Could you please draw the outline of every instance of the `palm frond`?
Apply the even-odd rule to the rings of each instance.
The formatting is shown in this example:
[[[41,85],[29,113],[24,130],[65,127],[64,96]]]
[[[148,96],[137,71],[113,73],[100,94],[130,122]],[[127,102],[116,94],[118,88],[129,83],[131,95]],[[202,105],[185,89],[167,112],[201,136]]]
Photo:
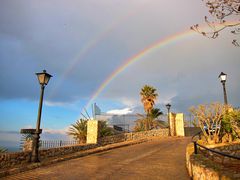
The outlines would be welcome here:
[[[3,148],[5,147],[0,147],[0,153],[5,153],[9,150],[5,148]]]

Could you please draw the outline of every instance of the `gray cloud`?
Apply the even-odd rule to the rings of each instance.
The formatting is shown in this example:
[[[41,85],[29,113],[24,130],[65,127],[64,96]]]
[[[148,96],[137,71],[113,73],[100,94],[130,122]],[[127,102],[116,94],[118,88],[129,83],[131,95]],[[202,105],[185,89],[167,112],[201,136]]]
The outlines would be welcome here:
[[[39,86],[34,73],[45,69],[54,76],[47,87],[46,100],[60,104],[64,102],[69,103],[89,98],[109,75],[127,59],[158,40],[189,28],[193,24],[203,22],[203,18],[207,11],[202,2],[194,2],[190,0],[180,1],[141,1],[137,0],[131,1],[80,1],[32,1],[2,0],[0,4],[0,58],[1,84],[0,99],[17,99],[22,98],[34,100],[38,99],[39,93]],[[238,92],[240,87],[238,82],[240,75],[238,69],[240,65],[239,58],[239,50],[230,45],[231,37],[222,38],[212,41],[205,39],[199,35],[193,38],[188,38],[177,43],[155,51],[129,67],[112,81],[99,98],[120,102],[127,106],[140,106],[139,91],[144,84],[151,84],[159,90],[160,95],[159,103],[171,102],[175,104],[176,110],[183,111],[190,105],[209,101],[222,100],[221,85],[216,77],[222,70],[230,75],[227,85],[230,102],[237,106],[239,102]],[[83,49],[89,47],[86,54],[80,53]]]

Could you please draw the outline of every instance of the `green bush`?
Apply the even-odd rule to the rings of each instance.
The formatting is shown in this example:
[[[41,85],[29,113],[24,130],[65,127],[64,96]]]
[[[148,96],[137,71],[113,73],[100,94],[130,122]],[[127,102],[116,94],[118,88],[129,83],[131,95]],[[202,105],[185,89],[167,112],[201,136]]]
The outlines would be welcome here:
[[[222,132],[223,134],[228,133],[232,135],[232,136],[236,138],[240,138],[240,110],[238,109],[234,109],[236,110],[230,110],[223,115],[222,120]]]

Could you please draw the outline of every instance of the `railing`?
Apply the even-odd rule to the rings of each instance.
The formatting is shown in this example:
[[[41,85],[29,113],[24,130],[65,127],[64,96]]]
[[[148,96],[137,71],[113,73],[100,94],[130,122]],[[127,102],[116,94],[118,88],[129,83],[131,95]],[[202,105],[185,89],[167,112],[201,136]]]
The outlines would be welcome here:
[[[194,154],[198,154],[198,146],[204,149],[213,153],[218,154],[222,156],[228,157],[234,159],[240,160],[240,156],[235,156],[228,154],[218,151],[217,151],[213,149],[208,148],[196,142],[198,141],[194,140],[194,139],[198,134],[199,138],[202,132],[201,130],[200,132],[199,132],[193,136],[192,137],[192,141],[194,144]]]
[[[55,148],[65,146],[79,144],[79,142],[77,141],[72,141],[56,140],[40,140],[40,149],[44,149]]]

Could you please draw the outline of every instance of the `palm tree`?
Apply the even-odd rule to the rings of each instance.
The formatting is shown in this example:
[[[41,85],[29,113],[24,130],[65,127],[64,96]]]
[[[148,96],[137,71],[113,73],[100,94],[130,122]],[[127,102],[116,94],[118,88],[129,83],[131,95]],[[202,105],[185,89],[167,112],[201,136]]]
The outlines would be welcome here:
[[[141,102],[143,103],[144,109],[148,116],[151,112],[151,110],[152,110],[155,103],[156,99],[158,95],[155,88],[151,86],[147,85],[145,85],[141,90],[140,94],[141,98]]]
[[[136,124],[134,128],[135,131],[145,131],[159,128],[160,127],[164,127],[163,122],[164,121],[157,120],[159,116],[163,114],[160,110],[161,109],[156,108],[152,108],[154,109],[151,109],[150,113],[146,115],[137,114],[141,117],[141,118],[136,121]]]
[[[78,121],[74,124],[72,124],[68,131],[68,135],[70,135],[74,137],[74,139],[78,140],[80,144],[81,143],[86,143],[87,131],[87,121],[89,120],[83,119],[79,119],[81,120],[76,120]],[[112,135],[114,134],[113,129],[107,126],[107,122],[105,121],[99,121],[99,137],[103,137]]]
[[[113,129],[109,127],[108,126],[106,121],[99,121],[99,137],[101,137],[110,136],[114,134]]]
[[[149,115],[151,119],[156,119],[161,115],[163,114],[161,110],[157,108],[153,108],[150,113]]]
[[[74,124],[72,124],[68,131],[68,135],[70,135],[74,137],[74,139],[78,140],[80,144],[81,143],[85,143],[86,142],[87,130],[87,120],[81,119],[80,120],[76,120],[78,121]]]
[[[8,150],[6,148],[0,147],[0,153],[6,153]]]

